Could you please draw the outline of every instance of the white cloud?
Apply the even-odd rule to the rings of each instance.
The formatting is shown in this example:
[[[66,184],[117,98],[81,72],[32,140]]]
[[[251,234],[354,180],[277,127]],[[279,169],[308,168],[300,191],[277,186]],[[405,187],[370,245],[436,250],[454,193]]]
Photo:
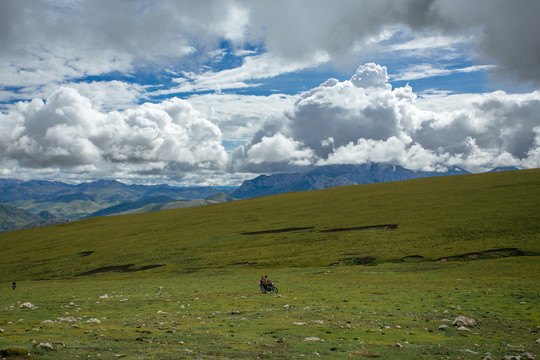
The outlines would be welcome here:
[[[446,68],[436,67],[431,64],[418,64],[409,67],[399,73],[392,76],[392,80],[397,81],[415,80],[443,76],[449,76],[456,73],[467,73],[481,71],[491,70],[496,67],[493,65],[477,65],[469,66],[462,68],[458,68],[450,69]]]
[[[260,142],[252,146],[247,152],[247,161],[257,164],[265,162],[288,162],[289,164],[300,165],[310,165],[314,158],[314,152],[310,149],[305,149],[301,143],[290,138],[285,137],[282,133],[278,133],[271,137],[263,137]]]
[[[260,55],[248,56],[244,58],[242,66],[236,68],[224,70],[218,72],[208,71],[201,74],[193,73],[184,73],[184,77],[174,80],[181,85],[164,90],[157,90],[149,96],[173,94],[187,92],[218,91],[229,89],[238,89],[258,86],[261,84],[251,83],[247,83],[250,81],[271,78],[284,74],[302,70],[307,68],[316,67],[328,61],[329,57],[325,54],[320,53],[307,60],[301,61],[294,61],[275,56],[269,53]]]
[[[221,133],[218,127],[202,117],[185,101],[175,98],[156,104],[147,103],[124,111],[103,112],[93,107],[91,101],[72,88],[62,88],[51,96],[45,102],[38,100],[19,104],[2,117],[2,125],[11,129],[9,136],[3,137],[0,141],[4,161],[16,161],[24,168],[36,168],[40,167],[61,168],[74,172],[81,171],[96,173],[105,169],[115,171],[123,176],[147,172],[176,173],[184,170],[211,169],[222,168],[228,159],[222,144]]]
[[[276,134],[302,145],[316,154],[313,163],[320,164],[383,162],[397,163],[411,169],[430,170],[443,170],[446,166],[457,165],[474,172],[483,171],[499,166],[509,166],[528,167],[539,162],[538,152],[540,121],[537,115],[540,111],[540,91],[523,94],[508,94],[502,91],[465,96],[451,95],[417,98],[410,87],[392,89],[386,82],[386,68],[373,64],[367,64],[358,68],[357,72],[351,79],[341,82],[333,78],[301,95],[287,114],[287,120],[267,128],[262,134],[254,137],[246,150],[259,148]],[[261,163],[262,156],[256,162]]]
[[[201,114],[207,119],[218,126],[222,133],[223,140],[238,145],[244,144],[249,141],[260,128],[263,123],[270,119],[275,118],[282,117],[284,112],[293,106],[295,98],[294,96],[280,94],[274,94],[267,96],[244,95],[223,93],[219,94],[211,93],[212,94],[194,95],[187,100]]]

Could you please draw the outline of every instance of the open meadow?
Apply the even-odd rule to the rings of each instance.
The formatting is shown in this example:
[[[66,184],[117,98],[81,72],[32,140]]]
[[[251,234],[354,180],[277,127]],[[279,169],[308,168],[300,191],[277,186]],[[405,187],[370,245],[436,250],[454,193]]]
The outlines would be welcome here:
[[[530,358],[540,355],[540,170],[528,170],[354,186],[280,195],[193,208],[123,216],[93,218],[62,225],[0,234],[2,290],[0,294],[0,350],[5,358],[26,358],[14,355],[19,347],[33,359],[317,359],[321,358],[442,359],[503,359],[507,356]],[[257,286],[261,275],[268,275],[280,290],[278,294],[262,294]],[[12,281],[17,281],[17,289],[11,290]]]

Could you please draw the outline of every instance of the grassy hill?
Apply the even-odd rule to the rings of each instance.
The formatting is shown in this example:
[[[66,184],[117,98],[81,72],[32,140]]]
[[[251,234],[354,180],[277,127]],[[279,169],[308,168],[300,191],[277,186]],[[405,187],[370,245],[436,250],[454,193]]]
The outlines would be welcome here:
[[[59,226],[0,234],[0,252],[13,262],[1,262],[0,271],[4,274],[21,279],[67,277],[102,267],[132,263],[137,266],[162,265],[161,271],[176,272],[197,269],[216,268],[248,263],[259,267],[321,266],[367,258],[376,263],[402,260],[409,257],[431,261],[446,257],[500,249],[515,248],[526,254],[539,252],[540,234],[540,170],[519,171],[423,179],[389,183],[342,187],[318,191],[291,193],[195,208],[171,210],[125,216],[93,218]],[[396,225],[394,229],[381,228],[353,229],[387,224]],[[76,255],[82,251],[93,252],[82,261]]]
[[[474,359],[537,356],[540,318],[538,291],[540,284],[540,170],[527,170],[345,187],[244,200],[199,207],[120,216],[92,218],[62,225],[0,234],[0,272],[4,289],[0,294],[0,356],[21,347],[34,359],[100,358],[105,359],[366,359]],[[260,294],[257,281],[264,273],[276,281],[280,294]],[[476,322],[461,328],[451,323],[461,315]],[[16,291],[9,288],[15,279],[18,285]]]

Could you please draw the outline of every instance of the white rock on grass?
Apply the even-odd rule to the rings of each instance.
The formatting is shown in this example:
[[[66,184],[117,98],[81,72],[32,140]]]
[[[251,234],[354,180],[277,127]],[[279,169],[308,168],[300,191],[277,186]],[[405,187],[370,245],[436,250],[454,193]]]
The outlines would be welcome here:
[[[308,323],[304,322],[292,322],[292,325],[308,325]]]
[[[77,321],[77,319],[75,317],[71,316],[70,317],[64,318],[58,318],[59,323],[60,322],[73,323]]]
[[[476,326],[476,323],[474,319],[471,319],[464,316],[459,316],[454,320],[452,324],[458,326]]]
[[[49,343],[39,343],[37,346],[37,347],[49,350],[54,350],[53,346]]]
[[[470,333],[470,329],[468,329],[468,328],[464,326],[461,326],[456,329],[459,331],[469,331]]]
[[[45,320],[40,323],[42,324],[54,324],[54,321],[49,319],[47,320]]]
[[[307,337],[303,339],[305,340],[304,341],[320,342],[324,342],[324,340],[317,337]]]
[[[103,294],[105,295],[99,296],[99,299],[110,299],[110,296],[107,294]]]
[[[99,319],[95,318],[91,318],[87,320],[86,323],[90,323],[101,324],[101,321]]]
[[[34,305],[30,302],[23,302],[19,307],[19,308],[23,309],[27,308],[25,309],[35,309],[38,307]]]
[[[445,330],[449,327],[447,325],[443,324],[439,326],[439,330]]]

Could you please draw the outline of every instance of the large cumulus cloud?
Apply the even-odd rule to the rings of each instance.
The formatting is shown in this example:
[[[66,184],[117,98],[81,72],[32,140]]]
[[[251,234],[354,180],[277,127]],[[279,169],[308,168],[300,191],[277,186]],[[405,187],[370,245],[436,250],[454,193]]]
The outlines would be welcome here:
[[[54,168],[63,169],[69,172],[87,172],[98,174],[109,171],[109,176],[128,176],[133,173],[138,174],[158,172],[173,175],[186,171],[201,169],[215,170],[222,167],[226,160],[226,154],[221,142],[221,132],[218,127],[202,117],[185,101],[175,98],[156,104],[147,103],[124,111],[103,112],[93,107],[91,101],[72,88],[61,88],[45,101],[37,99],[30,102],[22,102],[1,117],[0,125],[5,135],[0,140],[3,161],[16,161],[22,168]]]
[[[456,101],[440,109],[429,109],[424,99],[418,97],[409,86],[393,89],[387,82],[387,68],[371,63],[359,67],[350,80],[342,81],[331,79],[313,89],[302,94],[282,122],[274,122],[263,131],[264,136],[255,136],[243,152],[245,163],[253,162],[249,155],[256,150],[258,163],[276,164],[276,150],[271,146],[266,146],[272,138],[286,139],[296,146],[281,154],[279,162],[289,159],[291,163],[299,153],[310,154],[311,164],[386,162],[396,163],[412,169],[444,171],[448,166],[458,165],[472,171],[483,171],[499,166],[535,167],[539,164],[540,91],[524,94],[507,94],[501,91],[491,93],[457,97]],[[447,102],[453,102],[453,97],[447,96]],[[236,152],[237,160],[241,152]]]

